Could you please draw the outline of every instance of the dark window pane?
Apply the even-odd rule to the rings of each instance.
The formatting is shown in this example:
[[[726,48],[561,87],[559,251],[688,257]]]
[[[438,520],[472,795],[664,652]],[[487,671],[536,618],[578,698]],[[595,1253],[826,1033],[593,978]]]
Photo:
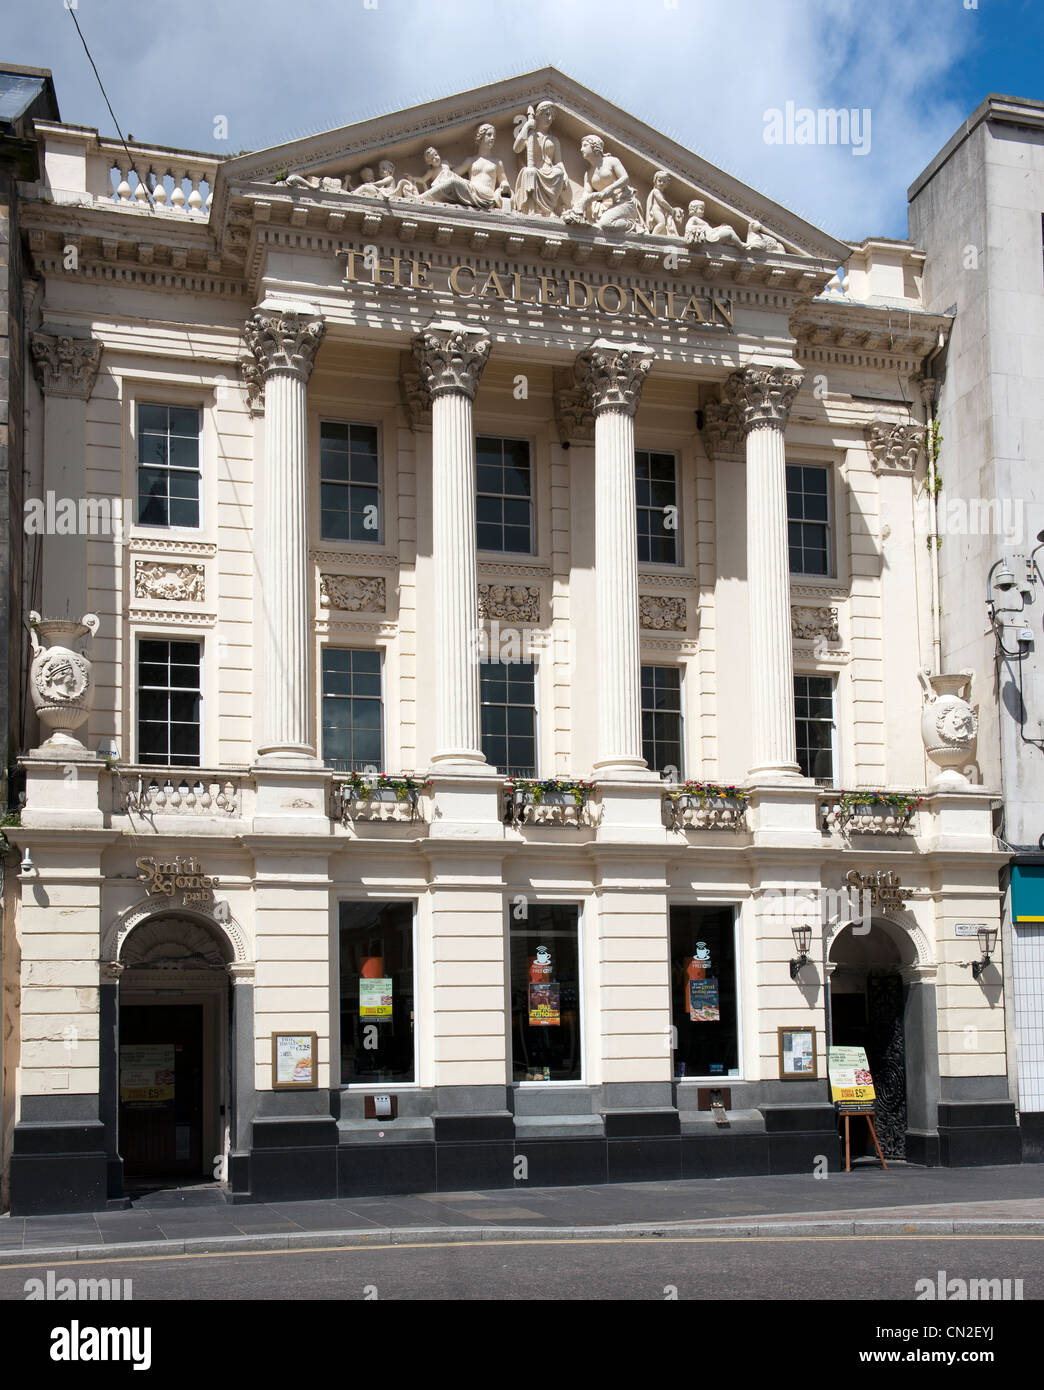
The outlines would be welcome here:
[[[513,1080],[518,1081],[578,1081],[582,1073],[582,1006],[579,985],[579,908],[573,904],[529,904],[526,920],[518,921],[511,917],[509,935]]]
[[[405,1082],[414,1081],[414,1015],[413,904],[409,902],[370,902],[342,902],[339,907],[340,1078],[342,1084]]]
[[[140,404],[138,408],[138,424],[139,432],[146,431],[155,431],[165,435],[168,427],[168,416],[166,407],[154,405]]]
[[[670,909],[670,951],[672,1011],[676,1042],[674,1074],[679,1077],[720,1078],[739,1074],[739,1064],[734,909],[673,905]]]

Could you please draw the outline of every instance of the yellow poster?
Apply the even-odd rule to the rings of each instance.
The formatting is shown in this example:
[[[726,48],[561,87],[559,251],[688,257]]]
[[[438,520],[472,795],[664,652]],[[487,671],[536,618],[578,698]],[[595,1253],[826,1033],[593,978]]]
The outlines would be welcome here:
[[[865,1049],[858,1047],[830,1047],[828,1051],[828,1068],[831,1090],[831,1098],[834,1102],[872,1104],[876,1098],[871,1074],[868,1065]]]
[[[120,1047],[120,1097],[122,1102],[139,1105],[162,1104],[175,1098],[175,1047],[171,1045],[129,1045]]]
[[[393,1014],[393,1003],[392,980],[389,976],[377,978],[360,978],[359,986],[360,992],[359,1018],[380,1019],[390,1019]]]

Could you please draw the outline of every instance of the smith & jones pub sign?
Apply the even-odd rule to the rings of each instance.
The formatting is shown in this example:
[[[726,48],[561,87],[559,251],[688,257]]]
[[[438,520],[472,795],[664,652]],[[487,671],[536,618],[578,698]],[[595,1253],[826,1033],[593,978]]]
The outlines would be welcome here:
[[[644,287],[623,282],[592,283],[578,276],[488,271],[465,263],[442,267],[420,257],[395,251],[383,258],[373,246],[360,250],[341,250],[336,253],[344,262],[344,283],[452,294],[457,299],[491,303],[513,303],[571,310],[597,309],[605,315],[733,330],[733,297],[675,289]]]
[[[150,856],[136,859],[137,877],[144,884],[147,895],[172,896],[176,893],[182,893],[184,904],[194,903],[209,904],[213,899],[213,891],[218,883],[217,877],[204,874],[201,864],[192,857],[178,857],[171,861],[159,862]]]

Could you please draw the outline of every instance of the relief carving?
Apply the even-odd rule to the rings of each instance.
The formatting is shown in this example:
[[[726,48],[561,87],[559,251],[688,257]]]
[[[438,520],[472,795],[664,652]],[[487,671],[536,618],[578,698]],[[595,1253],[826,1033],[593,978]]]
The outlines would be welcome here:
[[[559,141],[552,129],[558,107],[552,100],[543,100],[514,117],[512,130],[498,132],[494,124],[486,121],[475,130],[475,154],[454,166],[434,144],[424,149],[425,170],[418,174],[399,176],[394,161],[388,158],[359,169],[354,183],[351,175],[281,174],[273,181],[285,187],[323,193],[349,193],[386,202],[393,199],[560,220],[569,224],[684,239],[693,247],[732,246],[737,252],[786,252],[782,242],[750,219],[746,242],[729,223],[713,225],[705,218],[705,200],[699,196],[690,199],[687,214],[667,196],[673,174],[667,169],[654,169],[643,200],[619,156],[606,151],[604,135],[592,131],[584,136],[579,151],[585,166],[582,190],[574,202],[574,184],[567,170]],[[499,136],[509,140],[518,164],[514,184],[495,148]]]
[[[32,333],[30,342],[33,365],[40,387],[45,393],[85,400],[89,398],[99,370],[102,348],[101,343],[90,339],[79,339],[66,335],[38,331]]]
[[[645,629],[662,630],[668,629],[683,630],[687,629],[687,603],[685,597],[672,597],[648,595],[640,595],[639,601],[640,626]]]
[[[483,583],[478,586],[479,618],[493,620],[506,620],[510,622],[539,623],[541,619],[541,589],[537,586],[513,585],[499,585]]]
[[[323,573],[320,577],[320,603],[322,607],[345,611],[365,611],[386,612],[386,582],[384,576],[346,576]]]
[[[205,602],[205,570],[202,564],[181,565],[135,560],[134,594],[137,599],[147,598],[187,602]]]
[[[800,640],[813,640],[821,637],[830,642],[839,642],[838,609],[834,607],[793,607],[791,611],[791,620],[792,638]]]
[[[874,421],[867,427],[867,439],[871,455],[871,465],[875,473],[883,469],[894,471],[913,472],[924,440],[924,427],[919,425],[891,423],[886,421]]]

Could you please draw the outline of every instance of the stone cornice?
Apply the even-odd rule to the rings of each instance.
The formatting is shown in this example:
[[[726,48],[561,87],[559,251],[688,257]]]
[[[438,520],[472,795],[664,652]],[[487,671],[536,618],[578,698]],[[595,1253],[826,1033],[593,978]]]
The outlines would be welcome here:
[[[51,331],[41,330],[32,333],[30,340],[33,365],[38,382],[45,394],[87,400],[90,396],[99,370],[102,351],[101,343],[91,339],[77,338]]]
[[[796,340],[795,357],[806,363],[824,363],[894,371],[897,367],[909,373],[919,370],[926,355],[938,345],[940,335],[947,337],[953,325],[953,316],[925,312],[912,307],[908,310],[857,302],[842,302],[817,299],[799,307],[791,316],[790,327]]]

